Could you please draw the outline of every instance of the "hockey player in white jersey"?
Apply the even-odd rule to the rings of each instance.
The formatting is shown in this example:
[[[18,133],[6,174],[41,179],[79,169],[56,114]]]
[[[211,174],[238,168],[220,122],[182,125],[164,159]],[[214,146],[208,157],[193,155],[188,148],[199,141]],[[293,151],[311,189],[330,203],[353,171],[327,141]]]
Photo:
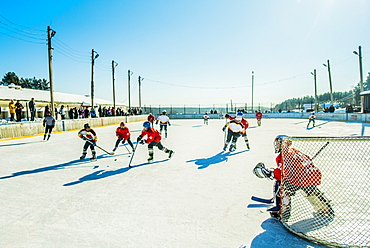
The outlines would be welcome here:
[[[165,133],[165,138],[167,138],[167,126],[171,126],[169,117],[167,115],[166,110],[163,110],[161,115],[157,117],[156,124],[158,124],[159,122],[160,126],[160,132],[161,136],[162,134],[163,128]]]
[[[242,117],[238,116],[235,119],[230,121],[231,122],[226,123],[222,130],[225,131],[227,128],[227,137],[223,149],[225,152],[231,140],[230,148],[229,146],[229,151],[232,152],[236,150],[236,144],[237,140],[242,134],[243,130],[243,126],[241,122],[242,121]]]

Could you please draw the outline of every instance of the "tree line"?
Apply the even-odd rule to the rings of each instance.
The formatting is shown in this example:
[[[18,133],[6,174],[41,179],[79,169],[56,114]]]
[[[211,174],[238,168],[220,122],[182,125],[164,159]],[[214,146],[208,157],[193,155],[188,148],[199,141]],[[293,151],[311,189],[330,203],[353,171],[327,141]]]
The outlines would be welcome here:
[[[361,90],[360,83],[358,83],[352,90],[343,92],[333,92],[333,96],[334,102],[340,104],[341,107],[345,107],[349,104],[353,106],[361,106],[361,98],[360,94]],[[280,103],[275,106],[275,110],[290,110],[299,109],[299,110],[303,109],[304,104],[312,104],[314,107],[315,101],[315,96],[304,96],[304,97],[288,99]],[[324,93],[317,96],[318,100],[318,104],[326,104],[331,102],[331,97],[330,93]],[[369,73],[364,83],[364,91],[370,90],[370,75]]]
[[[13,72],[9,72],[4,75],[4,76],[0,82],[0,85],[4,85],[7,86],[13,84],[17,86],[21,86],[23,88],[33,89],[40,90],[49,90],[50,86],[49,87],[49,82],[45,79],[37,79],[36,77],[30,78],[20,78]]]

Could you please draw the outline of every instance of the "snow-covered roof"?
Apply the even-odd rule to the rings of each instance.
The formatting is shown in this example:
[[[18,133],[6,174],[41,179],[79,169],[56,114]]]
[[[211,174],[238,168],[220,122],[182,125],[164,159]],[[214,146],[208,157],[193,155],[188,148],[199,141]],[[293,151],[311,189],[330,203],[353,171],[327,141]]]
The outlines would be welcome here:
[[[32,97],[35,98],[35,101],[50,102],[50,91],[37,90],[31,89],[21,88],[17,88],[5,86],[0,86],[0,100],[7,101],[14,100],[29,101]],[[59,92],[54,92],[54,101],[60,103],[84,103],[89,105],[91,100],[90,96],[79,95]],[[101,99],[97,98],[94,98],[94,103],[98,105],[113,105],[113,101]],[[125,105],[124,103],[116,102],[116,105]]]
[[[361,95],[370,95],[370,91],[364,91],[359,94]]]

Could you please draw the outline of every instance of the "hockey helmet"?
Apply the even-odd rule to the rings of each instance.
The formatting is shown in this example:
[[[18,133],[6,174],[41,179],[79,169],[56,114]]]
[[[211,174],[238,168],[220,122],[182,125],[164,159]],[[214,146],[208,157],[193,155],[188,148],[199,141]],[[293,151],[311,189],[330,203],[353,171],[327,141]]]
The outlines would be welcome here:
[[[254,167],[253,172],[257,177],[262,178],[267,178],[271,179],[273,178],[273,174],[271,170],[266,169],[264,163],[260,162]]]
[[[283,139],[284,138],[288,136],[284,135],[279,135],[275,138],[274,143],[275,153],[277,153],[281,152]]]
[[[162,113],[165,114],[166,114],[166,110],[162,110]]]
[[[242,112],[238,112],[237,115],[238,116],[243,116],[243,113]]]
[[[87,129],[87,128],[91,128],[89,124],[90,123],[86,123],[85,125],[84,123],[84,128]]]
[[[125,124],[126,123],[122,122],[121,121],[120,126],[125,126]]]
[[[143,127],[148,128],[150,128],[151,125],[149,121],[145,121],[143,124]]]

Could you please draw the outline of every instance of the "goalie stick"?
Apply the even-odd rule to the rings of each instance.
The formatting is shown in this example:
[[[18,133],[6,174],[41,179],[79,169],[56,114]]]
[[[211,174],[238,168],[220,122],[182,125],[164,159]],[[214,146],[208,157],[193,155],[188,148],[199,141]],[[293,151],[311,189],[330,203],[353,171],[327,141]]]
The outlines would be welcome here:
[[[274,202],[273,199],[274,198],[268,199],[261,198],[254,196],[253,197],[252,195],[251,200],[259,202],[268,204],[272,204]]]

